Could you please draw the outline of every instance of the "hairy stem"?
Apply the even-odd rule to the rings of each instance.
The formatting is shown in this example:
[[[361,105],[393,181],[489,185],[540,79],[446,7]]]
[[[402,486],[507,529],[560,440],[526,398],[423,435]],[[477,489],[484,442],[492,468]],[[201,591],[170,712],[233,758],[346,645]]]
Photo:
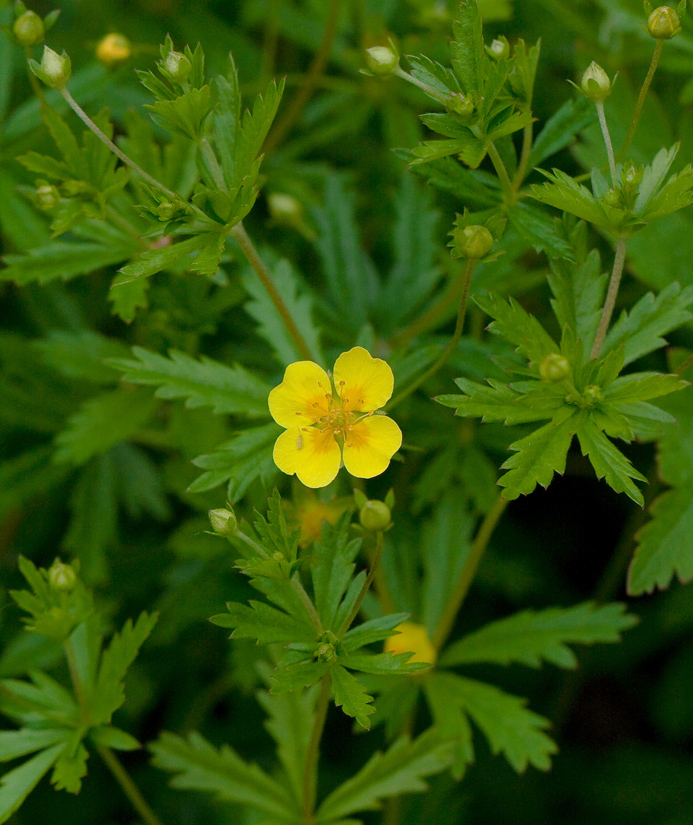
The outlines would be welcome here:
[[[593,347],[590,355],[591,359],[596,359],[599,355],[604,340],[606,336],[615,305],[625,262],[627,239],[624,235],[617,240],[613,269],[606,299]]]
[[[322,676],[320,692],[317,703],[315,716],[306,756],[303,781],[303,825],[314,825],[315,820],[314,816],[317,786],[317,775],[320,743],[325,725],[330,700],[331,688],[331,674],[329,670]]]
[[[664,42],[663,40],[657,40],[649,69],[640,91],[626,138],[618,156],[619,160],[623,158],[628,150],[634,137],[639,121],[644,103],[659,62]]]
[[[531,152],[533,141],[533,130],[534,124],[532,120],[524,127],[523,138],[523,142],[519,164],[512,183],[513,192],[517,193],[523,182],[527,173],[527,169]]]
[[[301,88],[293,99],[285,114],[270,133],[264,145],[264,151],[267,156],[278,147],[289,132],[312,96],[326,67],[333,42],[336,36],[341,5],[341,0],[330,0],[324,34],[321,42],[306,75],[305,80]]]
[[[74,99],[66,87],[58,88],[58,90],[68,104],[88,128],[124,163],[128,166],[140,177],[150,185],[162,191],[172,200],[177,198],[176,194],[147,173],[136,163],[130,158],[114,143],[109,139],[89,117]]]
[[[603,101],[596,101],[595,104],[606,148],[612,185],[616,186],[616,171],[613,147],[606,119]]]
[[[493,507],[486,515],[473,542],[469,555],[455,588],[448,600],[440,619],[432,640],[434,646],[438,651],[443,647],[453,626],[457,614],[468,592],[481,560],[491,537],[508,503],[501,493]]]
[[[254,245],[247,234],[241,222],[233,227],[231,232],[251,266],[256,273],[281,317],[301,356],[306,360],[315,361],[316,359],[311,352],[283,300],[279,294],[273,282],[270,274],[259,255]]]
[[[344,636],[357,616],[364,598],[370,587],[373,581],[381,559],[383,550],[383,535],[382,531],[378,531],[376,535],[376,547],[367,577],[363,585],[350,614],[345,621],[337,636],[341,640]]]
[[[95,745],[98,753],[117,781],[139,816],[146,825],[162,825],[161,821],[152,810],[128,773],[114,752],[108,747],[101,745]]]
[[[487,151],[498,176],[505,196],[506,204],[511,205],[515,203],[516,199],[516,193],[510,178],[506,167],[494,143],[490,142],[487,147]]]
[[[445,350],[438,360],[421,376],[408,387],[396,396],[385,408],[389,411],[413,392],[444,365],[457,348],[463,329],[470,282],[474,267],[478,261],[470,258],[467,262],[462,281],[462,288],[455,330],[451,339]]]

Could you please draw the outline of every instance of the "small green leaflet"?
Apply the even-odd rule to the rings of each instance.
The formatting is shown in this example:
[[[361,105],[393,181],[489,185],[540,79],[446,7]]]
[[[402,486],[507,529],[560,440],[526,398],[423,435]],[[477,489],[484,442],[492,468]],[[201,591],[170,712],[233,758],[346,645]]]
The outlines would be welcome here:
[[[189,256],[199,251],[203,247],[205,235],[194,237],[165,246],[145,251],[135,259],[120,269],[111,286],[117,291],[118,287],[139,279],[145,279],[163,270],[167,269],[182,260],[185,256]]]
[[[41,752],[24,763],[5,774],[0,779],[0,823],[5,823],[20,806],[29,794],[56,761],[64,748],[64,744],[60,743]]]
[[[576,431],[583,454],[588,456],[595,470],[597,478],[605,478],[606,482],[617,492],[624,492],[641,507],[645,504],[642,494],[631,479],[647,481],[646,477],[637,471],[628,460],[609,440],[603,433],[590,419],[586,418],[580,421]]]
[[[341,707],[345,714],[354,718],[365,729],[370,730],[370,723],[368,717],[375,712],[375,708],[372,704],[373,699],[359,680],[343,667],[337,664],[331,668],[332,680],[332,688],[335,704]]]
[[[539,611],[527,610],[484,626],[449,646],[440,657],[439,665],[448,666],[478,662],[490,662],[505,665],[515,662],[538,668],[544,660],[562,668],[574,668],[577,664],[577,658],[566,644],[614,643],[620,641],[620,633],[637,624],[637,617],[625,614],[625,605],[618,603],[598,606],[591,601],[568,608],[550,608]]]
[[[344,594],[352,579],[355,566],[354,562],[361,546],[361,539],[349,539],[349,533],[351,514],[347,512],[340,520],[336,528],[326,523],[320,540],[315,543],[311,571],[316,609],[325,629],[338,633],[342,629],[336,625],[337,611]]]

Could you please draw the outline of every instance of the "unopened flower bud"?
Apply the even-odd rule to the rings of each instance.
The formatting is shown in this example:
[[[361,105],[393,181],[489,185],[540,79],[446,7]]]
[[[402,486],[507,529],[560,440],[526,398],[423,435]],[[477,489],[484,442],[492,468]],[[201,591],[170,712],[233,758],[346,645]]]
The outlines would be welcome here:
[[[170,50],[164,62],[163,67],[169,79],[181,85],[186,82],[192,70],[192,65],[190,61],[184,54]]]
[[[633,187],[638,185],[641,181],[643,176],[644,170],[642,166],[636,166],[633,162],[629,162],[624,164],[621,176],[621,180],[625,185]]]
[[[226,537],[234,536],[238,531],[237,520],[233,511],[225,508],[213,509],[208,512],[208,516],[212,527],[215,534]]]
[[[41,63],[37,65],[34,60],[30,64],[39,78],[48,86],[52,88],[61,88],[65,86],[71,75],[71,63],[70,59],[64,51],[62,56],[45,45]]]
[[[539,369],[540,377],[545,381],[553,383],[559,382],[570,376],[571,371],[569,362],[564,356],[554,353],[546,357],[541,363]]]
[[[660,40],[668,40],[680,33],[682,29],[679,16],[675,10],[668,6],[661,6],[654,10],[648,19],[647,28],[650,35],[654,38]]]
[[[281,551],[276,551],[272,553],[272,559],[275,561],[279,562],[286,561],[286,557],[284,555]]]
[[[53,185],[46,184],[38,187],[35,193],[36,205],[43,211],[49,211],[57,206],[60,201],[60,194],[57,188]]]
[[[369,70],[374,74],[380,76],[385,76],[389,75],[396,69],[399,64],[399,56],[393,49],[382,46],[376,46],[366,50],[366,63]]]
[[[100,40],[96,49],[96,56],[100,61],[108,66],[111,66],[124,61],[130,57],[132,52],[130,41],[123,35],[115,33],[110,33]]]
[[[71,565],[62,563],[57,557],[48,571],[49,584],[55,589],[66,592],[72,591],[76,585],[77,579],[76,573]]]
[[[501,38],[493,40],[490,46],[486,46],[486,50],[490,57],[495,60],[506,59],[509,57],[510,51],[510,47],[508,41],[505,37],[501,37]]]
[[[15,20],[12,31],[19,45],[30,47],[42,42],[44,38],[45,32],[44,24],[40,16],[29,9]]]
[[[595,102],[601,102],[611,93],[611,82],[607,74],[602,67],[593,61],[584,73],[582,78],[581,85],[582,90],[587,97]]]
[[[621,193],[618,189],[614,188],[609,188],[606,192],[604,196],[604,201],[610,206],[616,208],[621,206],[622,202]]]
[[[172,219],[175,215],[177,211],[175,205],[168,202],[166,202],[159,205],[156,210],[157,216],[160,221],[166,222]]]
[[[464,117],[468,117],[472,115],[474,110],[474,105],[471,99],[460,93],[451,93],[445,104],[448,111],[453,112]]]
[[[279,223],[290,224],[303,220],[303,205],[292,195],[276,192],[268,195],[268,206],[271,217]]]
[[[586,406],[589,407],[594,407],[603,400],[603,395],[601,389],[598,385],[588,385],[585,389],[583,394]]]
[[[360,510],[359,517],[361,525],[367,530],[374,531],[378,531],[386,529],[391,524],[391,513],[390,509],[384,502],[376,500],[369,500]]]
[[[481,260],[491,252],[494,244],[494,239],[492,234],[485,226],[479,225],[473,225],[462,228],[456,228],[453,232],[453,250],[457,257],[460,257],[477,260]]]
[[[315,652],[317,659],[322,662],[333,662],[336,658],[335,648],[333,644],[326,643],[319,646]]]

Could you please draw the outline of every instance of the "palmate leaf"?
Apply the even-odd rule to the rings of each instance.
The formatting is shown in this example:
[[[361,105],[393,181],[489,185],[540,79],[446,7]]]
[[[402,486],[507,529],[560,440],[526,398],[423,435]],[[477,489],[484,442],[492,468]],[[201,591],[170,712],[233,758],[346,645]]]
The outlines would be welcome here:
[[[311,574],[316,608],[324,628],[339,634],[341,627],[336,626],[336,618],[339,606],[346,590],[351,582],[355,566],[354,561],[361,546],[361,539],[349,539],[351,513],[345,513],[335,528],[328,524],[324,525],[321,539],[314,544]]]
[[[584,186],[578,183],[570,176],[558,169],[554,169],[552,173],[542,172],[550,182],[540,186],[532,185],[530,196],[541,202],[574,215],[588,222],[611,231],[611,223],[605,211],[590,191]]]
[[[475,92],[481,93],[484,80],[484,71],[488,59],[485,53],[482,28],[482,23],[476,0],[463,0],[460,4],[458,18],[453,24],[454,39],[450,44],[453,69],[465,93],[469,94]]]
[[[568,608],[551,608],[539,611],[527,610],[484,626],[449,646],[440,657],[439,664],[445,666],[482,662],[490,662],[505,665],[515,662],[538,668],[544,660],[564,669],[577,666],[577,659],[567,644],[613,643],[620,641],[620,633],[636,624],[637,617],[625,614],[625,604],[611,604],[599,606],[591,601]]]
[[[242,804],[272,816],[277,823],[295,823],[298,812],[295,801],[287,790],[254,764],[245,762],[229,745],[223,745],[218,750],[197,733],[191,733],[186,739],[164,731],[158,740],[149,746],[153,754],[153,765],[174,774],[170,784],[173,788],[201,791],[214,795],[218,799]]]
[[[548,355],[558,352],[558,347],[536,318],[525,311],[518,302],[511,298],[507,301],[495,294],[486,294],[473,297],[478,306],[494,319],[487,329],[492,332],[499,335],[516,345],[516,352],[527,357],[531,364],[538,366]]]
[[[379,809],[381,800],[404,793],[420,793],[429,789],[423,778],[444,770],[451,762],[451,742],[436,728],[431,728],[412,742],[407,736],[399,738],[385,753],[376,752],[361,770],[329,795],[319,807],[316,819],[317,823],[326,823],[359,811]]]
[[[0,823],[6,822],[21,805],[28,795],[57,760],[64,747],[62,743],[42,751],[19,766],[0,777]]]
[[[123,372],[123,380],[129,383],[160,386],[154,396],[165,399],[186,398],[186,406],[193,408],[205,406],[211,406],[216,414],[234,413],[251,417],[267,417],[267,399],[270,387],[239,365],[230,367],[203,356],[199,361],[179,351],[171,350],[168,358],[140,347],[133,347],[134,360],[116,359],[109,361],[110,365]]]
[[[590,419],[586,418],[579,422],[576,430],[583,455],[587,456],[592,464],[598,478],[602,478],[617,492],[624,492],[640,506],[644,506],[644,500],[641,492],[632,480],[648,481],[645,477],[635,469],[628,460]]]
[[[459,378],[454,381],[466,395],[446,395],[435,397],[438,403],[456,409],[456,414],[463,417],[481,417],[483,422],[502,422],[508,425],[538,421],[552,418],[560,408],[564,406],[564,398],[550,388],[544,393],[537,393],[529,397],[513,389],[512,387],[491,379],[488,387],[463,378]],[[535,382],[543,391],[548,387]]]
[[[504,488],[503,497],[510,500],[532,493],[538,484],[547,487],[551,482],[555,471],[561,475],[565,470],[567,453],[582,416],[575,410],[568,408],[559,413],[554,420],[528,436],[510,445],[509,449],[517,452],[504,463],[501,469],[509,470],[497,483]],[[593,426],[595,431],[600,432]]]
[[[372,704],[373,698],[359,680],[343,667],[337,664],[331,668],[332,680],[332,688],[335,704],[342,708],[343,712],[349,716],[354,717],[363,728],[370,730],[369,716],[375,712],[375,708]]]
[[[316,642],[316,632],[314,626],[306,619],[292,616],[265,603],[251,600],[248,605],[231,602],[227,604],[228,613],[223,613],[210,617],[209,621],[221,627],[234,628],[231,638],[246,638],[253,639],[263,644],[278,643],[302,643],[315,646]]]

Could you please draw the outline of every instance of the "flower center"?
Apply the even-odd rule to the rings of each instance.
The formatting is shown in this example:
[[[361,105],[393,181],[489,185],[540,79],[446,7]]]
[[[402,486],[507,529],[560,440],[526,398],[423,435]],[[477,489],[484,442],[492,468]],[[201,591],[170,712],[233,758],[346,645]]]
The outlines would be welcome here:
[[[364,417],[372,414],[359,415],[356,419],[356,408],[364,403],[363,399],[353,399],[348,396],[344,381],[342,380],[337,388],[338,395],[336,399],[331,392],[325,392],[327,411],[324,404],[318,401],[313,403],[316,412],[315,417],[315,424],[323,432],[329,431],[335,436],[340,436],[346,441],[353,426]],[[324,390],[321,383],[320,388]]]

